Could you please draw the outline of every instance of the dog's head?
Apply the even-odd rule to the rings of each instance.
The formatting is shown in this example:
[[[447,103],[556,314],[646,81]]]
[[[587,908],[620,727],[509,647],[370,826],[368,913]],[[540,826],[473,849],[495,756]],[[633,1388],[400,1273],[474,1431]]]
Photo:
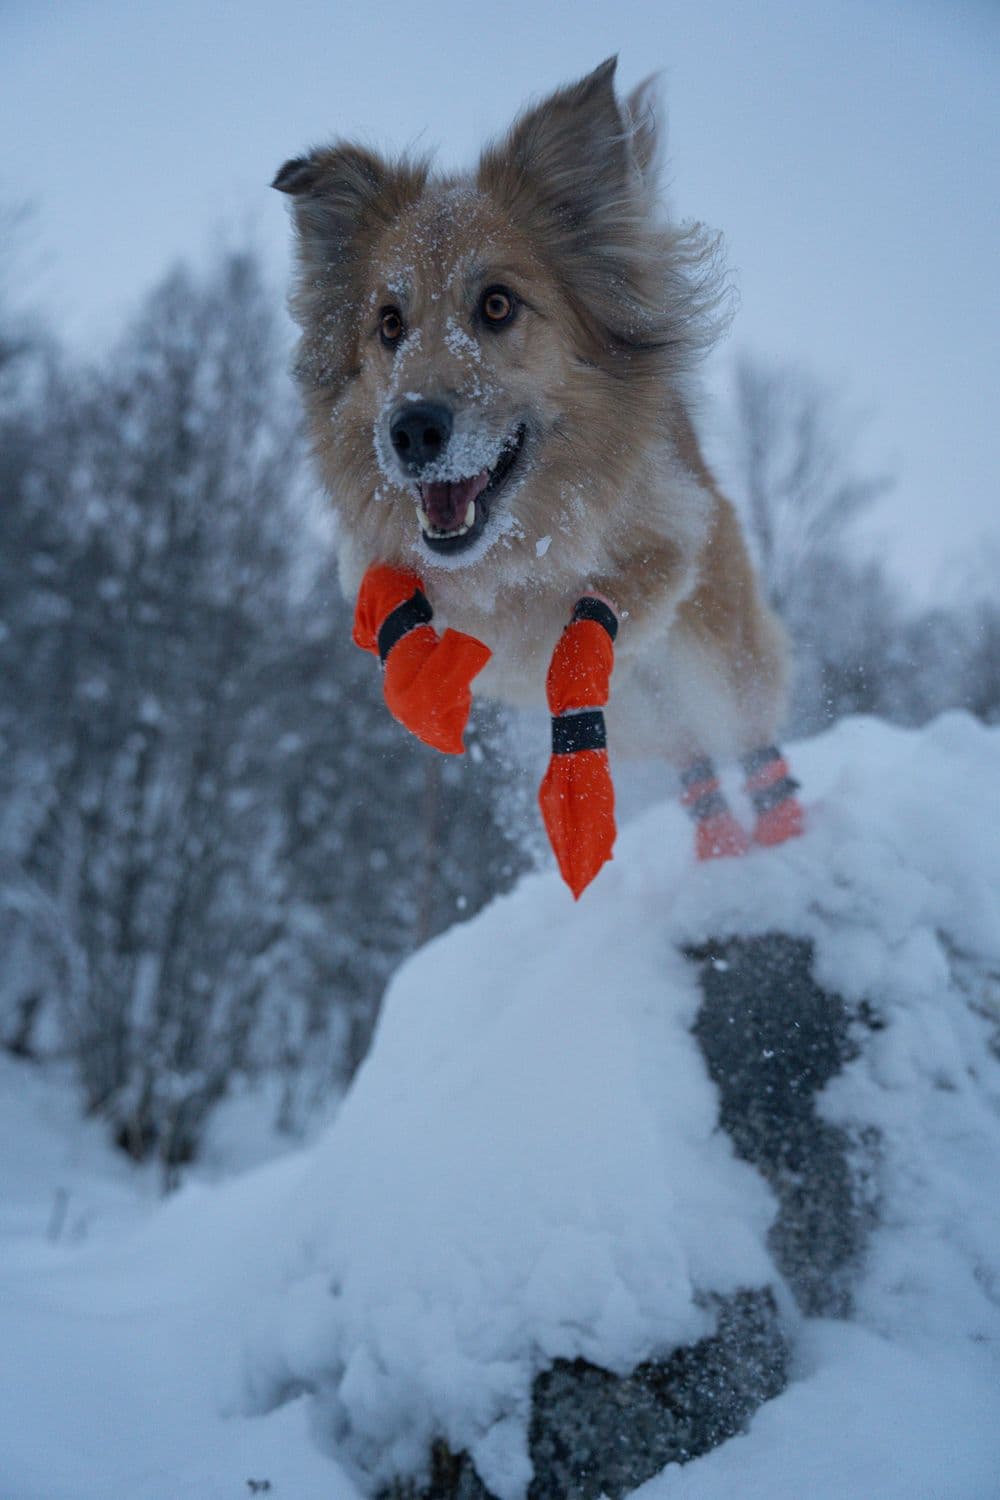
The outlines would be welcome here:
[[[293,197],[299,261],[291,308],[303,331],[297,364],[323,473],[351,538],[370,556],[462,568],[474,563],[502,537],[511,563],[554,526],[553,505],[571,506],[599,474],[605,491],[616,496],[662,420],[666,390],[687,372],[710,338],[718,292],[711,242],[697,226],[671,227],[657,217],[654,182],[655,131],[648,87],[621,104],[614,93],[614,59],[524,114],[467,177],[434,177],[425,161],[392,162],[354,145],[336,144],[285,163],[273,184]]]

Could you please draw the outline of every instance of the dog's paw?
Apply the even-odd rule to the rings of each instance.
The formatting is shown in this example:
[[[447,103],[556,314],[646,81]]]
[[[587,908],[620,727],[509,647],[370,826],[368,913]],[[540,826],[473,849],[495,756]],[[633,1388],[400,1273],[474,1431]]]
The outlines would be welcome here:
[[[803,834],[806,826],[805,814],[801,804],[795,796],[789,796],[773,807],[759,814],[754,828],[753,839],[755,844],[766,847],[774,847]]]
[[[732,812],[727,809],[703,818],[697,823],[695,840],[696,854],[699,861],[746,855],[751,847],[751,840]]]

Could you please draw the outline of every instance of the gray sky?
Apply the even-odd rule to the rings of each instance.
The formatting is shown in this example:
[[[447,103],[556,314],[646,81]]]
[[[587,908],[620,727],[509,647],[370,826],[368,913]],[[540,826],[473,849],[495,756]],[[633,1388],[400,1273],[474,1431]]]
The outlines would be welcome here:
[[[730,338],[709,369],[709,390],[720,394],[736,349],[805,364],[872,414],[859,447],[860,460],[899,479],[876,521],[878,547],[921,597],[966,586],[993,587],[1000,564],[1000,301],[996,291],[1000,225],[1000,9],[992,0],[755,0],[585,0],[546,6],[543,0],[353,0],[246,0],[240,4],[205,0],[61,0],[21,4],[0,0],[0,200],[30,201],[38,208],[28,259],[36,292],[77,347],[103,347],[146,287],[179,255],[202,256],[215,241],[251,230],[280,277],[288,266],[284,200],[266,187],[278,163],[308,144],[347,134],[386,148],[438,146],[442,163],[459,166],[526,101],[618,52],[623,85],[662,69],[669,119],[671,200],[677,212],[723,229],[742,302]]]

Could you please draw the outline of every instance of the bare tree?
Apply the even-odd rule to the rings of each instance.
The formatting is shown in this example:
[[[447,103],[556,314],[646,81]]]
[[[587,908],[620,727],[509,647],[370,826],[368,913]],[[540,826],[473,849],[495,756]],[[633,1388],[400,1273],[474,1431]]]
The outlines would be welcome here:
[[[858,428],[824,384],[799,368],[770,366],[749,357],[742,357],[736,367],[734,461],[748,526],[770,602],[783,616],[791,613],[797,591],[819,558],[842,550],[852,524],[892,487],[891,478],[859,474],[853,471],[852,451]]]
[[[0,485],[0,854],[0,935],[8,960],[0,974],[0,1044],[25,1055],[43,1034],[75,1057],[87,1107],[102,1114],[129,1153],[159,1155],[169,1179],[196,1148],[205,1118],[236,1074],[278,1073],[285,1083],[285,1124],[310,1096],[349,1076],[365,1052],[387,976],[415,942],[479,907],[516,873],[517,853],[491,816],[494,764],[441,763],[387,715],[374,662],[351,644],[350,609],[337,590],[333,557],[316,546],[300,503],[307,481],[298,407],[286,372],[276,308],[252,255],[226,254],[203,276],[180,267],[151,292],[116,350],[90,370],[55,360],[44,380],[0,382]],[[5,339],[0,301],[0,349],[11,348],[8,368],[34,368],[22,339]]]
[[[736,497],[742,510],[766,594],[792,634],[795,662],[791,731],[811,732],[847,712],[881,712],[893,696],[903,612],[881,564],[861,557],[851,538],[854,525],[891,486],[889,478],[859,473],[853,458],[858,425],[828,388],[801,368],[772,366],[746,356],[737,363],[731,446]]]

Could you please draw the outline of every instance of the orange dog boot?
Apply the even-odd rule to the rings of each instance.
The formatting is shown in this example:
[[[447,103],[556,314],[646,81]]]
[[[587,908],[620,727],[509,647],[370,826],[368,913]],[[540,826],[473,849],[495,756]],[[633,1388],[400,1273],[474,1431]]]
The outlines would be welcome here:
[[[728,807],[724,812],[700,821],[696,829],[696,856],[700,862],[720,858],[738,857],[748,853],[751,841],[743,827]]]
[[[705,756],[690,764],[681,774],[682,791],[681,802],[695,822],[695,840],[696,856],[699,861],[740,856],[748,852],[751,840],[732,812],[721,790],[713,763]]]
[[[758,846],[774,847],[805,832],[805,817],[803,809],[795,794],[800,785],[790,774],[787,763],[778,746],[759,747],[742,761],[746,776],[746,788],[755,809],[756,819],[753,837]]]
[[[408,570],[377,563],[367,570],[357,599],[352,639],[360,648],[378,655],[383,671],[383,693],[392,716],[425,743],[445,753],[464,754],[463,737],[471,708],[471,682],[491,658],[491,651],[474,637],[449,629],[440,638],[432,626],[433,611],[425,595],[420,577]]]
[[[577,900],[611,856],[616,836],[613,786],[608,759],[603,708],[608,700],[618,622],[615,611],[602,600],[588,595],[578,601],[554,651],[547,678],[547,695],[552,721],[552,757],[539,791],[539,803],[545,827],[563,878]]]
[[[682,791],[681,802],[695,823],[695,851],[699,861],[745,855],[751,846],[750,838],[732,812],[721,789],[713,762],[707,757],[701,757],[689,765],[681,774]]]

